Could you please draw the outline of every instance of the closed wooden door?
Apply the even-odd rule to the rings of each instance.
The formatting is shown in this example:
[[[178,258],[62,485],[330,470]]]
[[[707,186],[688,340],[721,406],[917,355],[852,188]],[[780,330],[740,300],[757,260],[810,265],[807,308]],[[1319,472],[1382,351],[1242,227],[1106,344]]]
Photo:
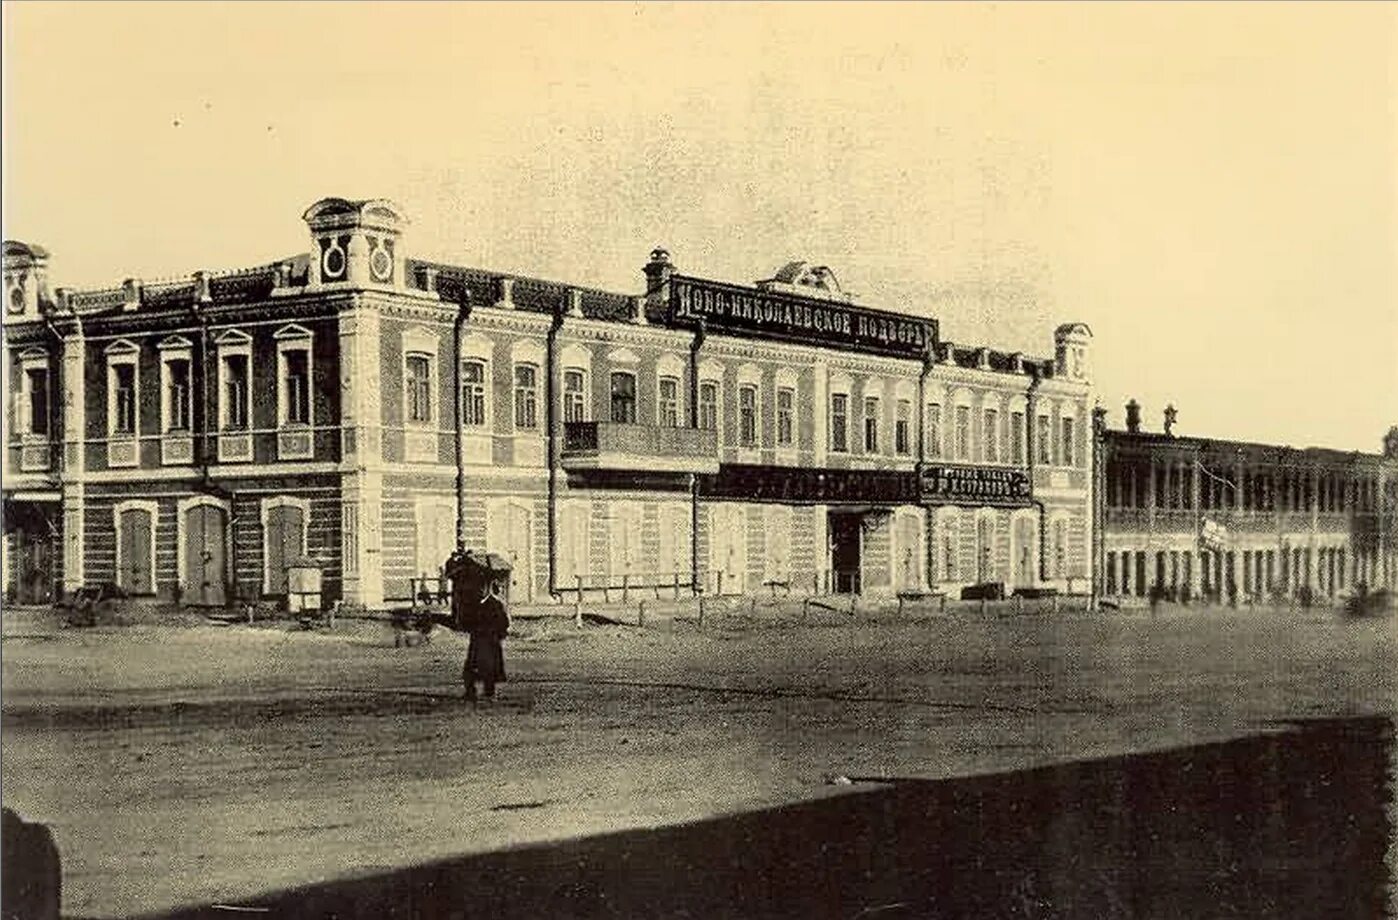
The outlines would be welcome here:
[[[923,554],[921,550],[921,537],[922,523],[916,516],[909,514],[898,515],[896,533],[896,559],[897,586],[898,590],[915,590],[920,586],[923,563]]]
[[[16,598],[20,603],[47,603],[53,601],[53,537],[26,529],[17,532],[17,546],[16,571],[17,575]]]
[[[266,543],[266,580],[267,594],[275,596],[285,595],[287,590],[287,577],[286,568],[288,563],[304,555],[305,549],[305,514],[300,507],[292,505],[278,505],[268,511],[265,537]]]
[[[119,559],[117,577],[117,584],[131,594],[144,595],[153,593],[152,551],[153,527],[152,515],[148,510],[140,508],[128,508],[121,512],[118,523]]]
[[[532,559],[532,516],[528,507],[516,504],[506,504],[495,509],[487,523],[487,549],[508,559],[511,565],[509,600],[513,603],[531,603],[533,598]]]
[[[226,544],[227,520],[225,512],[217,506],[204,504],[185,510],[182,585],[182,596],[188,604],[220,606],[226,602],[227,550]]]
[[[1020,518],[1015,525],[1015,567],[1014,586],[1027,588],[1034,586],[1036,565],[1035,538],[1035,522],[1027,518]]]
[[[747,549],[746,508],[734,505],[721,505],[712,509],[711,558],[715,592],[723,594],[742,594],[746,588]]]

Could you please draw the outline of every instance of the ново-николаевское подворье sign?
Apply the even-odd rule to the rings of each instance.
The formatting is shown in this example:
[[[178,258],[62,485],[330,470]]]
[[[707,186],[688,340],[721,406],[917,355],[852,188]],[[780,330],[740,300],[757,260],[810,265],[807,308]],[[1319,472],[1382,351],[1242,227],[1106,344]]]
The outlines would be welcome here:
[[[675,276],[670,279],[671,317],[677,324],[702,320],[712,328],[799,343],[835,346],[897,357],[920,358],[936,344],[937,321],[774,292],[761,292],[717,282]]]

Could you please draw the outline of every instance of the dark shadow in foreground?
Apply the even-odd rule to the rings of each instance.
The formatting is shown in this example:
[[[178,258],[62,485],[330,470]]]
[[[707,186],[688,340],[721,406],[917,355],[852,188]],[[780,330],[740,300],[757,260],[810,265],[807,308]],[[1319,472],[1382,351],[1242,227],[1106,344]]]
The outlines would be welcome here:
[[[862,793],[652,831],[636,831],[470,856],[369,877],[324,883],[246,901],[237,913],[216,906],[173,912],[168,918],[251,916],[364,918],[759,917],[902,918],[1383,917],[1392,880],[1387,867],[1394,730],[1388,718],[1301,722],[1272,734],[1216,744],[1003,774],[941,781],[900,781]]]

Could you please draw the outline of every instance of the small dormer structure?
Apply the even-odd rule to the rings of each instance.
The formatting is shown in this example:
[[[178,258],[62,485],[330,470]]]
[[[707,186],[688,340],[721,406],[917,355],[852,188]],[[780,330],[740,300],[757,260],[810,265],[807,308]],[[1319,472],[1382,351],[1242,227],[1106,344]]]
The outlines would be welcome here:
[[[4,317],[6,323],[18,321],[38,320],[51,301],[48,283],[48,251],[39,246],[6,239],[3,243],[3,276],[5,291]]]
[[[1054,374],[1059,377],[1077,382],[1090,383],[1092,378],[1092,370],[1090,360],[1090,348],[1092,337],[1091,329],[1085,323],[1065,323],[1055,329],[1055,351]]]
[[[814,266],[806,261],[792,261],[782,267],[772,278],[758,281],[755,285],[762,290],[779,292],[846,303],[850,303],[854,300],[851,295],[843,291],[833,271],[828,266]]]
[[[312,243],[308,282],[310,287],[341,285],[358,288],[371,287],[403,288],[405,284],[404,254],[401,242],[402,232],[408,222],[401,209],[394,203],[385,199],[352,200],[340,198],[325,198],[312,205],[302,216],[311,231]]]

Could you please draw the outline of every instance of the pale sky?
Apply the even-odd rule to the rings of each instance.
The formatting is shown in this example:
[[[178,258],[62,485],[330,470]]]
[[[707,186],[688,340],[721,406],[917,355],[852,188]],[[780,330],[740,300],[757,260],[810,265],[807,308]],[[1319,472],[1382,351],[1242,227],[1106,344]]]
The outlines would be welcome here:
[[[664,244],[683,272],[749,283],[798,257],[829,265],[864,304],[937,315],[946,340],[1049,355],[1056,323],[1083,320],[1094,330],[1097,395],[1120,426],[1124,399],[1135,395],[1155,429],[1166,401],[1179,407],[1179,432],[1373,451],[1398,416],[1398,4],[679,5],[268,3],[4,3],[4,235],[49,247],[55,284],[86,287],[255,264],[307,249],[301,211],[323,195],[394,198],[414,220],[405,243],[412,255],[638,293],[649,249]]]

